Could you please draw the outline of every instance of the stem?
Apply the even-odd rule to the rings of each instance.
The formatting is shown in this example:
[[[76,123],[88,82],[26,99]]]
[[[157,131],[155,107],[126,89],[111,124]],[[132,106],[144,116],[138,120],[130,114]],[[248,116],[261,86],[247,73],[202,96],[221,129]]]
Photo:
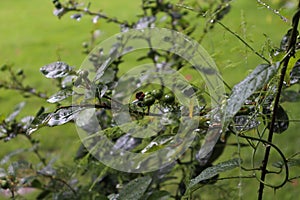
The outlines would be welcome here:
[[[287,55],[283,61],[283,66],[281,71],[280,78],[278,85],[277,93],[275,98],[273,111],[272,118],[270,125],[269,133],[267,141],[272,144],[274,129],[279,103],[281,93],[283,85],[284,79],[287,69],[290,58],[294,55],[295,50],[295,46],[297,39],[297,29],[299,21],[300,11],[300,0],[299,0],[298,9],[296,13],[293,18],[293,24],[292,33],[289,39],[289,42],[287,50],[288,54]],[[267,168],[271,147],[272,146],[267,146],[265,151],[264,160],[262,161],[261,174],[259,189],[258,194],[258,200],[262,200],[263,196],[264,189],[265,183],[265,178],[268,171]]]
[[[46,160],[39,152],[37,148],[39,147],[36,147],[37,143],[38,142],[36,142],[32,139],[30,135],[25,135],[26,137],[30,142],[33,148],[33,152],[35,153],[38,158],[42,163],[44,166],[47,166]]]
[[[244,44],[254,53],[269,64],[270,64],[270,61],[262,55],[259,53],[252,47],[242,38],[237,34],[234,32],[229,28],[219,21],[216,22],[219,24],[226,30],[237,38]]]

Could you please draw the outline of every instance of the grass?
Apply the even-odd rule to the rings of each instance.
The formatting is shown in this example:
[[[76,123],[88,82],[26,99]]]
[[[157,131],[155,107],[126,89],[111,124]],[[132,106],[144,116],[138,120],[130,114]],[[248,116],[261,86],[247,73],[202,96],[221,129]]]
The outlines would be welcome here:
[[[99,41],[103,40],[118,32],[119,28],[114,25],[102,22],[96,27],[90,21],[90,17],[85,17],[79,22],[71,19],[67,16],[60,20],[53,16],[52,11],[53,6],[50,0],[20,0],[16,1],[2,0],[0,4],[0,31],[1,35],[0,46],[0,65],[6,63],[13,63],[15,69],[22,68],[26,72],[28,81],[31,85],[51,94],[55,90],[50,87],[53,82],[42,77],[39,71],[41,66],[55,61],[59,58],[73,66],[79,68],[85,56],[82,52],[82,42],[89,40],[89,31],[97,28],[101,29],[101,35]],[[232,9],[222,22],[235,32],[243,37],[255,49],[260,52],[267,44],[268,38],[274,42],[273,46],[278,46],[281,38],[289,28],[289,24],[284,22],[277,16],[267,9],[257,5],[255,1],[233,1]],[[222,74],[225,81],[232,86],[244,78],[250,71],[263,61],[255,55],[233,36],[217,24],[214,29],[205,38],[202,45],[213,57]],[[45,128],[35,133],[35,138],[41,140],[41,150],[49,159],[59,158],[56,162],[57,166],[69,162],[71,162],[80,142],[74,127],[70,124],[61,127]],[[111,16],[117,16],[121,19],[132,20],[139,13],[135,12],[140,4],[140,0],[120,1],[101,1],[93,2],[92,8],[99,8]],[[300,141],[296,134],[300,124],[291,123],[289,130],[275,139],[288,155],[295,151]],[[8,92],[1,90],[0,101],[1,108],[0,113],[6,114],[12,111],[14,105],[24,99],[16,92]],[[293,199],[300,195],[293,184],[289,184],[285,188],[265,197],[267,199]],[[29,143],[20,137],[13,141],[1,144],[0,159],[8,152],[21,148],[30,147]],[[245,197],[256,197],[257,185],[256,181],[242,181],[242,191]],[[28,100],[23,113],[34,115],[42,102],[34,98]],[[289,111],[290,119],[299,119],[299,109],[296,103],[283,105]],[[221,159],[227,160],[237,150],[229,148],[226,154]],[[286,9],[281,12],[291,20],[293,10]],[[12,158],[17,159],[22,158],[23,154]],[[203,19],[198,25],[203,25]],[[33,155],[30,159],[36,159]],[[267,192],[273,192],[267,188]]]

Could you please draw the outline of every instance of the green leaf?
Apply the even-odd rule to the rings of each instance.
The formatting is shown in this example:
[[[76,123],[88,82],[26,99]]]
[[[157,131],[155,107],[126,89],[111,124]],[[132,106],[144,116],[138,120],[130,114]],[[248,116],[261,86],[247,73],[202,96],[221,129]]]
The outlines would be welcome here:
[[[287,130],[289,126],[289,118],[286,112],[282,107],[283,106],[279,105],[276,113],[274,127],[274,132],[280,134]],[[272,116],[270,114],[266,116],[270,119],[269,120],[271,121]],[[270,122],[269,123],[268,121],[267,128],[270,129]],[[270,113],[272,112],[270,111],[269,111]]]
[[[71,121],[74,120],[78,113],[79,112],[85,108],[79,107],[71,107],[73,106],[70,107],[62,108],[53,113],[44,113],[39,115],[35,118],[27,131],[28,136],[29,135],[36,131],[40,128],[46,126],[51,126],[49,127],[55,126],[62,125]]]
[[[290,84],[291,73],[294,68],[294,66],[298,66],[296,64],[297,62],[300,58],[300,51],[298,51],[300,50],[296,51],[294,56],[290,58],[287,68],[285,75],[285,81],[289,86]]]
[[[28,150],[21,148],[20,148],[18,149],[17,149],[7,154],[1,159],[0,164],[1,165],[3,165],[9,162],[13,156],[20,154]]]
[[[288,162],[288,166],[291,166],[289,167],[294,166],[300,166],[300,159],[289,159]]]
[[[42,113],[38,115],[34,118],[34,119],[30,125],[31,126],[27,129],[26,134],[30,135],[31,134],[36,131],[40,128],[46,126],[49,119],[52,113]]]
[[[9,122],[13,121],[23,108],[25,106],[25,102],[22,102],[20,103],[15,107],[13,112],[7,117],[5,121],[8,122]]]
[[[53,95],[48,99],[47,98],[47,102],[52,103],[56,103],[61,101],[69,97],[73,94],[72,90],[68,89],[63,89],[65,90],[62,90],[58,92]]]
[[[32,170],[32,168],[31,164],[26,161],[22,160],[20,160],[15,162],[14,162],[10,164],[7,170],[8,174],[14,176],[15,176],[19,173],[18,172],[22,170],[27,171],[27,173]]]
[[[52,113],[49,117],[49,121],[48,119],[47,125],[51,127],[52,126],[56,126],[64,124],[72,120],[77,116],[78,112],[82,110],[82,108],[80,107],[66,107],[68,108],[63,108],[58,110],[54,113]]]
[[[289,167],[296,166],[300,166],[300,159],[289,159],[287,162],[287,163]],[[282,161],[279,161],[272,163],[272,166],[277,168],[281,168],[279,169],[283,168],[284,164],[284,162]]]
[[[163,148],[170,143],[171,140],[173,140],[174,136],[168,135],[161,135],[157,137],[148,144],[141,152],[142,153],[147,153],[151,152],[158,151],[158,150]]]
[[[236,85],[234,87],[231,94],[228,99],[226,103],[225,107],[223,111],[224,112],[223,125],[223,130],[225,130],[230,122],[234,116],[240,109],[248,98],[256,91],[260,89],[272,79],[279,69],[280,63],[278,62],[272,65],[266,64],[264,64],[258,65],[250,75],[249,75],[242,81]]]
[[[37,199],[47,199],[47,198],[51,193],[51,191],[46,189],[42,191],[36,198]]]
[[[201,172],[198,176],[191,180],[189,185],[188,188],[190,188],[194,186],[200,182],[208,179],[213,177],[219,173],[234,169],[235,168],[239,166],[242,162],[242,160],[238,158],[234,158],[234,159],[223,162],[211,167],[207,168]]]
[[[136,200],[141,199],[141,198],[144,194],[149,186],[152,180],[152,178],[148,176],[144,176],[146,177],[140,177],[135,179],[131,181],[126,185],[125,184],[124,188],[120,191],[118,200]]]
[[[5,169],[1,168],[0,169],[0,179],[4,179],[7,175],[7,173]]]
[[[118,198],[119,194],[111,194],[106,197],[110,200],[118,200]]]
[[[170,199],[170,193],[166,191],[156,191],[152,193],[147,200],[166,200]]]
[[[293,67],[290,72],[286,72],[286,75],[289,75],[290,80],[289,84],[292,85],[298,83],[300,79],[300,60],[298,60]],[[290,63],[289,64],[290,66]]]
[[[63,62],[58,61],[44,66],[40,68],[41,74],[42,72],[44,76],[48,78],[61,78],[67,76],[71,72],[73,68],[71,67],[67,64]]]

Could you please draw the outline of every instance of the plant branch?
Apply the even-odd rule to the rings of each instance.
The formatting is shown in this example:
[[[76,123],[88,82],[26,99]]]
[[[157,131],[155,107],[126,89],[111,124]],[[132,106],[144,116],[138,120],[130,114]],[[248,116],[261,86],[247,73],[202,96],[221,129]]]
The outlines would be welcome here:
[[[294,56],[296,42],[297,40],[298,32],[297,30],[299,21],[300,13],[300,0],[299,0],[298,9],[296,13],[293,18],[293,26],[291,36],[290,36],[287,50],[288,54],[287,55],[284,59],[283,62],[283,66],[281,71],[280,78],[278,85],[277,92],[274,103],[272,118],[269,131],[268,140],[269,143],[272,143],[275,125],[276,118],[279,105],[279,102],[282,89],[284,81],[284,79],[287,69],[289,61],[292,56]],[[258,198],[258,200],[262,200],[265,183],[264,183],[267,172],[267,166],[269,158],[271,147],[272,146],[267,146],[265,152],[264,159],[262,163],[262,167],[261,169],[262,171],[260,180],[261,180],[259,187]]]

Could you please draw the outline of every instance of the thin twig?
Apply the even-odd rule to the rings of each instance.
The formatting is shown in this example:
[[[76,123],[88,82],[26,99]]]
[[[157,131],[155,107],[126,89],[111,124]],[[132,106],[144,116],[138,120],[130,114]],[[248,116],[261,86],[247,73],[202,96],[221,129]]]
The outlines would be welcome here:
[[[259,53],[252,47],[243,39],[237,34],[234,32],[229,28],[219,21],[216,22],[219,24],[225,29],[237,38],[243,43],[253,52],[258,56],[269,64],[270,64],[270,61],[262,55]]]
[[[267,4],[264,2],[260,0],[257,0],[258,3],[265,7],[269,10],[271,11],[276,15],[280,17],[280,19],[284,21],[285,22],[289,22],[289,20],[285,17],[280,14],[278,10],[272,8]]]

